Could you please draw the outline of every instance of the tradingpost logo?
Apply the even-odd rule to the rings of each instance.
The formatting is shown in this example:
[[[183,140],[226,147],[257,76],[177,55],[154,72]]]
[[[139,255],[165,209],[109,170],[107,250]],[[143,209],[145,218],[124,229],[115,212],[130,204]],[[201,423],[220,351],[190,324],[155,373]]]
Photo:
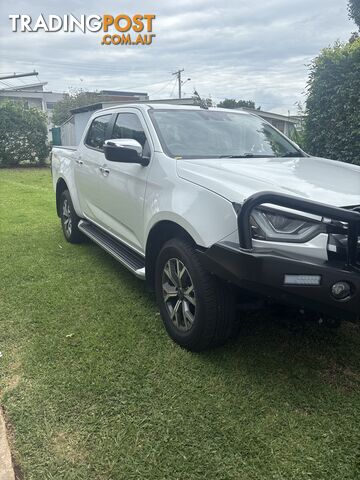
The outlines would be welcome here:
[[[9,18],[13,32],[38,32],[40,31],[52,33],[61,32],[69,33],[79,31],[85,34],[89,32],[93,33],[102,31],[101,45],[151,45],[156,36],[153,32],[153,22],[156,17],[154,14],[135,14],[131,16],[125,14],[111,15],[107,14],[99,15],[81,15],[77,17],[71,14],[67,14],[62,16],[56,15],[47,15],[41,14],[34,20],[30,15],[16,14],[10,14]]]

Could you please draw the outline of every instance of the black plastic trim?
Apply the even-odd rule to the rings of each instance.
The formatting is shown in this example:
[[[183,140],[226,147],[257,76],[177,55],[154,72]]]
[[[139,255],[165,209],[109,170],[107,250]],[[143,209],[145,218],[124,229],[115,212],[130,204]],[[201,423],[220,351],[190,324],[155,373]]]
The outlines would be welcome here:
[[[82,220],[78,228],[112,255],[126,265],[131,270],[136,271],[145,268],[145,259],[131,248],[104,231],[89,221]]]
[[[274,298],[282,302],[309,308],[329,315],[352,320],[359,320],[360,312],[360,275],[357,270],[345,267],[339,262],[306,261],[302,258],[295,256],[291,258],[271,251],[253,251],[245,250],[228,242],[224,242],[215,245],[204,251],[198,250],[199,257],[204,267],[213,274],[244,289],[262,296]],[[314,286],[306,285],[285,285],[284,280],[285,274],[302,275],[321,275],[321,284]],[[331,288],[333,284],[340,281],[346,281],[350,283],[353,293],[349,301],[336,301],[331,294]]]

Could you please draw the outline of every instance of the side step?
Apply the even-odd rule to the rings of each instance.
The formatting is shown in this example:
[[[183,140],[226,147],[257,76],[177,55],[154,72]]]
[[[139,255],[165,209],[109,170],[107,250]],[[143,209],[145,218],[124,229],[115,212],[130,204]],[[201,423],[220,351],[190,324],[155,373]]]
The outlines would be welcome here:
[[[84,220],[80,220],[78,227],[83,233],[111,255],[129,270],[139,278],[143,280],[145,279],[145,262],[142,256],[123,243],[90,222]]]

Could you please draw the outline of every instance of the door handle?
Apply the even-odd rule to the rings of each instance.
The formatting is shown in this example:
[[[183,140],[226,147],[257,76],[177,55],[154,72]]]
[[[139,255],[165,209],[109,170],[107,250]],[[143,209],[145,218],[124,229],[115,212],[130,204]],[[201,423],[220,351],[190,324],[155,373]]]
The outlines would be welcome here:
[[[83,165],[84,163],[81,159],[77,159],[76,162],[78,165]]]
[[[99,167],[99,169],[103,176],[105,176],[105,177],[109,175],[110,171],[108,168],[103,167]]]

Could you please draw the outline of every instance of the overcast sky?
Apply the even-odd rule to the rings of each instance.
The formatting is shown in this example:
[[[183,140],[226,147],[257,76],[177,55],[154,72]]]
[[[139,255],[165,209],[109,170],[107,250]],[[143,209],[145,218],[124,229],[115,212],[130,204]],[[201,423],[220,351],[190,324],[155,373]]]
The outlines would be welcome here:
[[[38,70],[40,81],[48,81],[47,90],[58,91],[82,88],[88,90],[115,89],[145,91],[153,98],[168,98],[177,94],[173,72],[179,68],[185,68],[184,79],[191,78],[183,88],[185,96],[192,94],[195,87],[202,96],[211,96],[216,102],[224,98],[252,99],[265,110],[296,113],[295,102],[303,100],[308,72],[307,64],[320,50],[338,40],[347,41],[355,26],[347,17],[346,0],[207,0],[109,1],[97,2],[93,0],[83,1],[76,0],[8,1],[0,0],[0,73]],[[152,46],[101,46],[102,33],[12,33],[8,14],[29,14],[35,20],[40,13],[61,15],[68,14],[119,14],[152,13],[156,15],[154,26],[155,40]],[[35,81],[30,77],[22,81],[28,83]],[[21,84],[19,79],[6,84]]]

